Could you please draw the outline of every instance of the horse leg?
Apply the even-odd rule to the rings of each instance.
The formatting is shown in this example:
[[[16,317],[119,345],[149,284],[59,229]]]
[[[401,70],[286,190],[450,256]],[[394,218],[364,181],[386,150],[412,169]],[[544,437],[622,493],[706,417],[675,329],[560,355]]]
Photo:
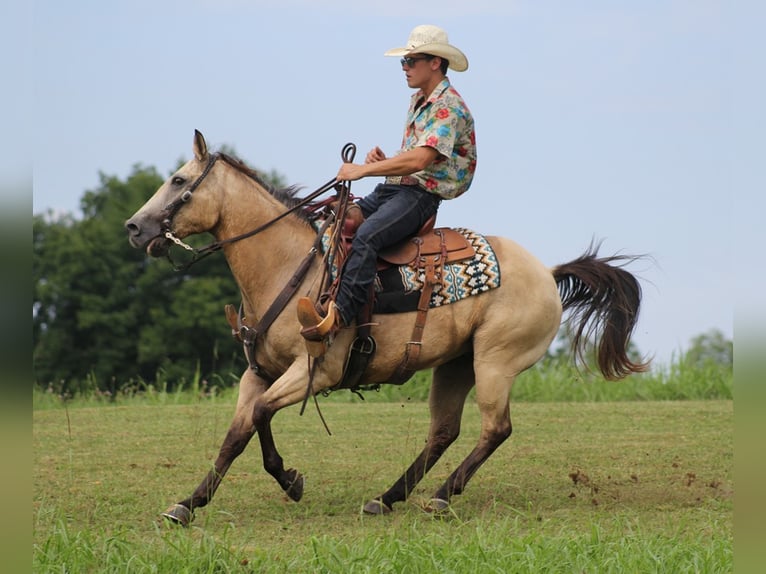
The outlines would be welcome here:
[[[290,499],[297,502],[302,498],[304,482],[304,477],[295,469],[285,469],[283,460],[276,448],[270,423],[276,411],[259,405],[254,411],[254,420],[258,434],[263,457],[263,465],[265,470],[272,475]]]
[[[275,479],[292,501],[299,501],[303,493],[304,477],[295,468],[285,469],[283,460],[276,447],[271,427],[271,421],[276,412],[285,407],[298,403],[304,399],[307,387],[307,372],[305,360],[296,360],[280,378],[265,392],[257,398],[253,406],[252,418],[259,439],[262,452],[264,469]],[[333,386],[340,374],[336,373],[335,380],[318,368],[313,381],[314,392]]]
[[[453,360],[434,369],[429,398],[431,421],[428,438],[425,448],[401,477],[382,495],[370,501],[364,506],[363,511],[368,514],[385,514],[390,512],[394,503],[406,500],[410,493],[458,436],[460,431],[461,418],[466,396],[474,384],[474,374],[471,354]]]
[[[163,512],[162,516],[173,522],[185,527],[192,522],[194,509],[208,505],[224,476],[237,456],[242,453],[255,432],[255,428],[252,421],[252,409],[257,397],[265,391],[267,383],[248,368],[240,380],[237,404],[234,418],[227,433],[213,467],[195,490],[191,496],[173,505]]]
[[[480,438],[477,445],[445,482],[435,494],[429,504],[429,510],[438,513],[446,511],[452,496],[462,493],[467,483],[479,468],[489,457],[512,433],[509,403],[510,391],[516,374],[509,375],[504,371],[512,365],[498,363],[498,368],[489,368],[484,360],[476,369],[477,383],[476,398],[482,421]]]

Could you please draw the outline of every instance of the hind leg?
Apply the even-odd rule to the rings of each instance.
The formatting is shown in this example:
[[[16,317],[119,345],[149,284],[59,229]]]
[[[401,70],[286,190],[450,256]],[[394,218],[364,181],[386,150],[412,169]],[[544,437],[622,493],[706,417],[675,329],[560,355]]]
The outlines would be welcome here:
[[[436,492],[431,502],[431,509],[437,512],[446,509],[453,495],[462,493],[469,481],[480,467],[512,433],[509,402],[511,390],[517,375],[532,366],[542,357],[556,334],[561,319],[561,308],[555,286],[545,270],[540,273],[528,273],[510,277],[508,283],[517,289],[512,292],[496,290],[500,298],[487,300],[493,303],[473,335],[474,366],[477,404],[481,417],[481,432],[476,446],[445,482]],[[520,269],[511,265],[510,269]]]
[[[510,392],[516,373],[508,374],[507,370],[512,367],[506,363],[496,362],[491,366],[484,362],[476,367],[477,379],[476,399],[481,415],[481,434],[476,446],[434,495],[430,503],[430,510],[437,512],[446,510],[453,495],[461,494],[468,482],[479,468],[491,455],[512,433],[509,403]]]
[[[406,500],[410,493],[451,444],[455,441],[459,434],[462,413],[467,394],[474,385],[472,355],[465,355],[434,369],[429,399],[431,422],[426,446],[408,469],[394,484],[389,490],[379,497],[368,502],[364,507],[364,512],[368,514],[384,514],[390,512],[394,503]]]

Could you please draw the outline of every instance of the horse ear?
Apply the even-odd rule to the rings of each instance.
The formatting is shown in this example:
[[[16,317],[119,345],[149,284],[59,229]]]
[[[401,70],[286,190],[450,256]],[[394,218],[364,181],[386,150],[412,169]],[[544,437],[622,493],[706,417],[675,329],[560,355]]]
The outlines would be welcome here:
[[[208,154],[207,146],[203,134],[199,131],[195,129],[195,134],[194,138],[193,151],[195,158],[199,161],[206,161]]]

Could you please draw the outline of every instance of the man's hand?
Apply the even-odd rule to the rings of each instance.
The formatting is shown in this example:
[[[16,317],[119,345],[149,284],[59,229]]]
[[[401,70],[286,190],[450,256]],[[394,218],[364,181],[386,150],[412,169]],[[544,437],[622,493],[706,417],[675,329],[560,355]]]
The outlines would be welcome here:
[[[362,164],[344,163],[341,167],[336,177],[337,180],[342,181],[355,181],[369,175],[369,174]],[[368,152],[365,159],[365,164],[369,164],[378,162],[387,159],[385,153],[377,146]]]
[[[368,153],[364,164],[343,163],[335,179],[341,181],[353,181],[370,176],[399,176],[410,175],[427,167],[438,158],[439,152],[435,149],[428,146],[421,146],[402,152],[388,159],[378,146]]]
[[[367,164],[376,162],[387,159],[385,153],[377,146],[369,151],[365,159],[365,163]]]
[[[363,165],[351,163],[343,163],[336,177],[337,181],[355,181],[362,178],[366,175]]]

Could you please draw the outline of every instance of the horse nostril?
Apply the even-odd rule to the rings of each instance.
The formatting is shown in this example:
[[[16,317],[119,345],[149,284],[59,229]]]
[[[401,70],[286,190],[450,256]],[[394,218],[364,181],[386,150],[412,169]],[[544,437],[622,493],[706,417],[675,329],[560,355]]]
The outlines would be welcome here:
[[[125,223],[125,227],[129,234],[135,236],[140,234],[140,227],[136,224],[129,220]]]

